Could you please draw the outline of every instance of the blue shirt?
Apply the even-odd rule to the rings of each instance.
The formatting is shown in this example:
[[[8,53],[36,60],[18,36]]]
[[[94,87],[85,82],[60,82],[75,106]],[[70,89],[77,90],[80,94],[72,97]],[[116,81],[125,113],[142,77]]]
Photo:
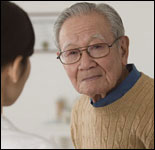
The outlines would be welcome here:
[[[94,104],[92,100],[93,99],[90,99],[91,103],[94,107],[103,107],[110,104],[114,102],[120,98],[126,93],[127,93],[130,88],[132,88],[139,78],[140,78],[141,74],[136,68],[134,64],[129,64],[126,66],[129,72],[128,76],[113,90],[104,98],[102,98],[96,102]]]

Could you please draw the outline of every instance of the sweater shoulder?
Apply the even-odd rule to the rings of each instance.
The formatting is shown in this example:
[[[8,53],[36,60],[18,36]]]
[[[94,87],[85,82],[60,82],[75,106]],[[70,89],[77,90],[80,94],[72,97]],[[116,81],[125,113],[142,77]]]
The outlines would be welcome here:
[[[154,87],[154,79],[143,73],[140,74],[142,74],[141,79],[142,77],[142,81],[143,81],[153,87]]]
[[[140,78],[137,82],[133,88],[133,90],[136,94],[135,95],[137,98],[147,100],[144,102],[149,102],[149,101],[153,103],[154,101],[154,79],[153,79],[147,75],[143,73],[142,74]]]
[[[91,99],[89,97],[85,95],[81,95],[77,100],[73,106],[73,107],[72,111],[77,111],[78,110],[79,112],[79,108],[80,109],[85,105],[91,104],[90,103],[89,99]]]

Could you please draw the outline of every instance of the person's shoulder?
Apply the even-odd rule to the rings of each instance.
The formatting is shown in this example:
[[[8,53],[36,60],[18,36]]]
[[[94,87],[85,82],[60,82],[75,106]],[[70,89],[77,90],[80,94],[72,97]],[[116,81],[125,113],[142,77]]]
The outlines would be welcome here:
[[[141,76],[142,80],[148,84],[150,84],[153,88],[154,86],[154,79],[142,72],[141,71]]]
[[[81,108],[85,105],[89,104],[90,100],[90,98],[86,95],[80,95],[80,98],[79,96],[73,106],[73,110],[75,111],[80,109]]]
[[[141,79],[141,84],[139,84],[138,91],[137,99],[143,99],[143,101],[140,101],[140,105],[143,106],[144,109],[145,107],[146,111],[145,111],[146,113],[151,111],[154,112],[154,79],[143,73],[142,72]]]
[[[84,104],[84,103],[89,101],[90,98],[88,96],[84,95],[79,95],[81,96],[77,98],[77,101],[76,101],[74,106],[76,107],[78,105]]]
[[[148,102],[149,100],[153,102],[154,102],[154,79],[147,75],[143,73],[141,73],[141,78],[139,82],[140,84],[139,85],[140,87],[139,88],[144,91],[142,92],[144,93],[141,93],[146,95],[142,98],[147,99]]]
[[[31,143],[34,148],[35,149],[49,149],[53,148],[52,144],[46,139],[40,136],[24,132],[21,132],[21,138],[23,135],[23,138],[27,140],[30,144],[31,146]]]
[[[50,142],[42,137],[32,134],[20,131],[3,131],[1,135],[2,141],[1,139],[2,144],[1,142],[1,148],[6,149],[50,149],[54,148]]]

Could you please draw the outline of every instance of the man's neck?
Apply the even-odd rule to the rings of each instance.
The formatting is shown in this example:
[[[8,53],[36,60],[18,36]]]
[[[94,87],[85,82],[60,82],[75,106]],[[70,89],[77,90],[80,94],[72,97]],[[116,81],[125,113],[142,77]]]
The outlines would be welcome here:
[[[105,96],[109,94],[108,93],[109,93],[119,85],[124,79],[128,76],[129,72],[126,67],[123,69],[123,71],[122,76],[120,78],[117,83],[115,87],[113,88],[107,93],[103,95],[104,94],[100,95],[102,94],[97,94],[92,98],[93,102],[94,103],[101,99],[102,98],[107,97]]]
[[[122,75],[118,81],[115,87],[118,87],[116,86],[120,85],[121,82],[125,80],[124,79],[128,76],[129,72],[126,67],[125,69],[124,67]]]

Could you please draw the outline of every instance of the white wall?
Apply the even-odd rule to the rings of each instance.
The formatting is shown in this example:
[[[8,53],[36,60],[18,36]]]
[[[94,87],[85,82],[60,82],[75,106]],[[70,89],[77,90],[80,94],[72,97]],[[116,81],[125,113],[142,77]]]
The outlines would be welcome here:
[[[58,61],[55,54],[48,54],[34,54],[31,59],[32,65],[32,69],[29,80],[26,84],[25,88],[18,101],[13,106],[4,109],[4,113],[14,122],[21,128],[25,130],[40,134],[46,136],[43,132],[44,124],[53,119],[55,114],[55,102],[61,95],[67,98],[69,103],[72,105],[78,95],[78,94],[73,88],[62,66]],[[154,2],[135,2],[103,1],[114,7],[119,13],[123,20],[126,31],[126,35],[128,35],[130,40],[130,44],[129,63],[135,63],[138,69],[139,70],[145,72],[148,76],[154,77]],[[53,11],[58,12],[76,2],[74,1],[24,1],[16,1],[16,3],[29,12],[49,12]],[[38,129],[41,124],[43,125],[42,130],[39,131]],[[97,3],[101,3],[96,1],[95,1]]]

